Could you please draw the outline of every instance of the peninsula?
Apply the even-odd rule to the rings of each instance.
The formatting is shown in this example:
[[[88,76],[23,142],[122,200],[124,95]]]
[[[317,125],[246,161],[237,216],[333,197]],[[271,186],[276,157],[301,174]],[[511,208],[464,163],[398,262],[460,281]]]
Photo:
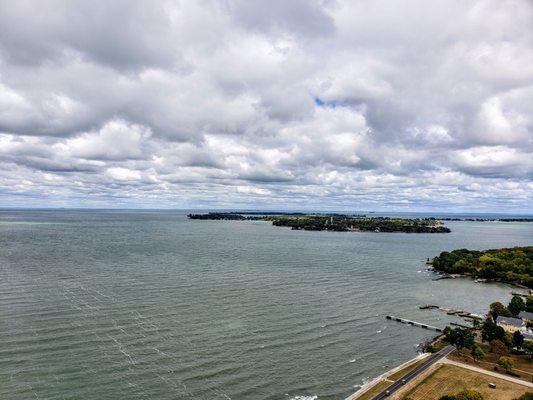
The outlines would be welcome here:
[[[450,252],[445,251],[433,259],[431,263],[435,271],[442,272],[448,274],[456,274],[472,276],[473,278],[517,284],[533,288],[533,246],[521,247],[494,249],[482,251],[463,249],[454,250]]]
[[[253,220],[270,221],[275,226],[284,227],[288,227],[294,230],[325,231],[352,232],[362,231],[383,232],[428,233],[447,233],[451,230],[444,226],[441,221],[433,218],[413,218],[367,217],[363,215],[326,214],[272,213],[258,214],[260,213],[233,213],[214,212],[205,214],[188,214],[189,219],[210,220],[233,220],[238,221]]]

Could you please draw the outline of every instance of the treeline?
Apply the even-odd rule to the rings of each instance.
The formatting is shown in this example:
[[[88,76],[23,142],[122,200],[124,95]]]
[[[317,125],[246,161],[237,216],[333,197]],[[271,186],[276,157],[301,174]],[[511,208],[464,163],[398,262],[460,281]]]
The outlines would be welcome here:
[[[274,226],[289,227],[295,230],[324,231],[339,231],[343,232],[352,231],[400,232],[411,233],[447,233],[451,230],[441,224],[442,222],[433,218],[416,219],[380,217],[367,217],[360,215],[326,214],[311,214],[289,213],[282,214],[266,213],[260,216],[258,212],[252,214],[229,212],[211,212],[204,214],[188,214],[189,219],[206,220],[255,220],[271,221]]]
[[[255,220],[262,219],[261,217],[253,216],[247,216],[240,214],[230,212],[226,213],[220,212],[212,212],[205,214],[189,214],[188,217],[189,219],[208,220]]]
[[[341,216],[306,216],[304,217],[280,217],[272,218],[273,225],[289,227],[296,230],[305,230],[320,231],[324,230],[335,231],[367,231],[390,232],[421,233],[447,233],[451,231],[446,227],[441,225],[440,221],[432,219],[413,219],[378,217],[368,218]]]
[[[522,247],[495,249],[483,251],[460,249],[449,252],[443,252],[438,256],[433,259],[432,264],[435,270],[451,274],[457,274],[470,275],[476,278],[520,284],[529,287],[533,287],[533,246]]]

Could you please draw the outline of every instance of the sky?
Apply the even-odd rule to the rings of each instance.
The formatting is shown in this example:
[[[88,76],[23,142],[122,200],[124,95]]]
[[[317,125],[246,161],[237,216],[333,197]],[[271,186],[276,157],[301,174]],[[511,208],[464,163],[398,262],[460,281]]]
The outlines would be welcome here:
[[[356,1],[327,0],[113,1],[0,0],[0,207],[205,208],[292,209],[533,213],[533,2],[510,0],[468,1],[464,0]]]

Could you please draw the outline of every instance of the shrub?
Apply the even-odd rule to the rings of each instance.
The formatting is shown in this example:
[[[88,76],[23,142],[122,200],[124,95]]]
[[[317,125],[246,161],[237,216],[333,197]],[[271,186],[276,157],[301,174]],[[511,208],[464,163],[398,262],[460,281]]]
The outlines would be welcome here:
[[[484,400],[484,398],[481,393],[478,392],[473,390],[465,390],[455,395],[455,400]]]
[[[471,354],[476,361],[479,360],[483,359],[485,357],[485,353],[481,347],[477,345],[474,345],[472,348]]]
[[[484,400],[484,398],[481,393],[478,392],[473,390],[465,390],[453,395],[446,395],[439,398],[439,400]]]
[[[514,400],[533,400],[533,392],[528,392],[516,399]]]
[[[492,340],[490,343],[490,351],[497,354],[506,354],[508,353],[508,349],[507,347],[502,341],[498,340]]]
[[[500,357],[498,361],[498,365],[502,367],[508,373],[512,373],[512,371],[514,367],[514,362],[511,358],[503,356],[501,357]]]

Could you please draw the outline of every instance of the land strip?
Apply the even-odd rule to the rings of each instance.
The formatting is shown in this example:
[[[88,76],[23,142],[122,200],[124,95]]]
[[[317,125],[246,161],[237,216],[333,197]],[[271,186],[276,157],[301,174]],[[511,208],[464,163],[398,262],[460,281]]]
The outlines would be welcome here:
[[[441,221],[434,218],[401,218],[379,217],[369,217],[357,215],[327,214],[312,214],[302,215],[298,214],[268,215],[225,213],[218,213],[213,212],[205,214],[189,214],[188,218],[194,220],[220,220],[243,221],[270,221],[275,226],[284,227],[288,227],[294,230],[325,231],[348,232],[368,231],[375,232],[431,233],[447,233],[451,230],[444,226]]]

